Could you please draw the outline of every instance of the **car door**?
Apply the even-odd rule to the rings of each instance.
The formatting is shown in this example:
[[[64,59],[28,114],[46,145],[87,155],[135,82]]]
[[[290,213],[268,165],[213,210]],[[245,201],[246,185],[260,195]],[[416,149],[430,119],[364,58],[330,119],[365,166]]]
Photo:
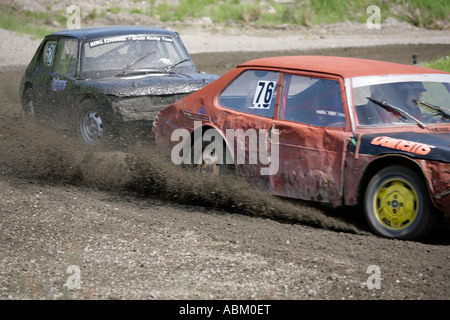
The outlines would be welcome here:
[[[241,175],[254,184],[266,189],[269,182],[267,172],[271,166],[270,157],[271,153],[268,137],[276,108],[276,103],[279,84],[280,72],[258,69],[248,69],[239,74],[221,93],[218,98],[218,102],[221,107],[226,108],[221,115],[224,119],[222,127],[229,148],[233,154],[235,163]]]
[[[348,139],[352,135],[347,129],[347,117],[344,111],[343,102],[344,84],[338,77],[319,75],[284,74],[282,80],[282,93],[280,94],[279,111],[277,118],[272,123],[272,134],[270,138],[271,144],[278,144],[279,164],[279,170],[270,176],[270,188],[272,193],[283,196],[335,204],[340,202],[343,190],[343,168]]]
[[[50,105],[52,102],[49,96],[49,89],[51,81],[53,77],[53,71],[55,58],[57,47],[57,38],[51,38],[44,40],[44,43],[41,47],[41,51],[37,60],[35,69],[31,75],[33,86],[35,103],[34,106],[34,110],[36,118],[42,121],[49,122],[49,114],[51,109]]]
[[[74,38],[62,37],[58,41],[53,71],[50,75],[50,77],[47,88],[50,100],[49,109],[53,126],[60,128],[69,128],[74,96],[74,88],[73,84],[76,78],[78,61],[78,40]]]
[[[35,98],[35,112],[36,118],[40,119],[50,124],[55,127],[65,128],[69,125],[69,121],[65,121],[70,114],[72,102],[72,84],[75,79],[77,73],[78,57],[78,43],[77,39],[69,38],[60,38],[53,37],[47,39],[43,45],[36,66],[35,70],[32,75]]]

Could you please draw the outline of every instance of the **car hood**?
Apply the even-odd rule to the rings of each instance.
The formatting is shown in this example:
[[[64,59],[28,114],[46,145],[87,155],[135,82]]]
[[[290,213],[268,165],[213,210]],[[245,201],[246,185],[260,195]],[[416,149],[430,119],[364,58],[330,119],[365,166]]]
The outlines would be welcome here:
[[[90,92],[123,97],[130,96],[159,95],[166,95],[195,92],[206,85],[217,79],[217,75],[205,73],[199,73],[186,75],[182,74],[167,74],[160,73],[156,74],[131,74],[126,76],[101,78],[102,79],[79,80],[75,82],[80,88],[80,90],[87,93]]]
[[[350,150],[355,152],[359,143],[359,148],[358,153],[363,154],[379,155],[386,154],[403,154],[415,158],[433,160],[446,162],[450,162],[450,133],[428,133],[406,132],[398,132],[394,133],[372,134],[366,134],[353,137]]]

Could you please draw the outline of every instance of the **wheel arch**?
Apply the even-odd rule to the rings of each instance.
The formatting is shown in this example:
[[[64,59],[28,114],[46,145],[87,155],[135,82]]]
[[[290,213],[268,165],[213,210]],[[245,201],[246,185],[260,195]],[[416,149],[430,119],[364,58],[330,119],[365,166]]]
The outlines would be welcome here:
[[[420,164],[412,159],[402,155],[385,155],[374,160],[367,164],[365,169],[358,184],[357,191],[358,195],[357,198],[357,204],[362,205],[366,190],[369,182],[375,174],[384,168],[389,166],[398,165],[408,168],[412,170],[417,173],[419,177],[422,181],[426,187],[427,193],[430,200],[434,203],[432,198],[430,194],[430,187]]]
[[[21,93],[23,93],[27,90],[31,88],[33,87],[31,86],[33,86],[31,81],[26,81],[24,84],[23,88],[23,92]]]
[[[31,81],[27,81],[23,84],[22,91],[20,92],[21,102],[23,105],[24,101],[25,92],[29,89],[31,89],[33,86]]]
[[[227,155],[231,155],[234,162],[234,155],[233,150],[231,150],[228,142],[222,131],[213,125],[208,123],[205,123],[200,126],[194,127],[194,128],[190,133],[190,140],[189,138],[190,143],[189,148],[193,148],[195,139],[198,135],[199,131],[200,131],[202,137],[206,131],[211,129],[214,130],[219,133],[220,136],[225,146]],[[236,164],[234,163],[235,168]]]
[[[111,124],[114,123],[114,113],[111,104],[106,97],[88,93],[87,94],[79,95],[74,98],[74,103],[72,109],[71,127],[73,132],[84,141],[89,144],[98,145],[95,143],[87,142],[85,134],[88,132],[84,129],[87,128],[80,123],[81,119],[86,112],[96,111],[100,113],[101,125],[102,130],[106,120],[108,130],[108,134],[100,138],[103,142],[100,143],[112,143],[111,135],[117,127]],[[88,140],[92,140],[89,137]]]
[[[84,103],[86,103],[86,101],[92,101],[100,106],[107,111],[112,114],[113,113],[113,109],[110,102],[108,101],[109,100],[98,95],[92,94],[85,94],[83,95],[82,95],[76,99],[76,105],[80,105]],[[73,111],[76,112],[74,113],[78,112],[78,109]]]
[[[98,95],[90,93],[80,95],[77,97],[75,97],[72,112],[72,126],[77,125],[77,118],[81,109],[82,104],[86,103],[91,102],[99,106],[100,109],[105,112],[109,116],[114,114],[114,111],[112,105],[108,99]]]

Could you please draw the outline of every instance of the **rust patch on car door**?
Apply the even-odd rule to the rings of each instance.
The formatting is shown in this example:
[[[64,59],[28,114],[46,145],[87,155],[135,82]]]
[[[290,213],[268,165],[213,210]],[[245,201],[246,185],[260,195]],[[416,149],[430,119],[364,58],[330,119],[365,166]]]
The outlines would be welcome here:
[[[321,202],[339,205],[343,194],[343,167],[348,138],[350,133],[338,130],[326,129],[305,125],[285,123],[278,121],[274,123],[279,133],[279,155],[280,166],[277,174],[270,176],[270,187],[272,192],[277,195]]]

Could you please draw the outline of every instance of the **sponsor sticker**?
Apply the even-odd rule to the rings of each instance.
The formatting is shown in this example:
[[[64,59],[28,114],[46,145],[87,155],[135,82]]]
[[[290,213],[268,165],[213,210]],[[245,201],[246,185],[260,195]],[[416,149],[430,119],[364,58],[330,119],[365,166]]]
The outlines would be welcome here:
[[[92,48],[101,45],[112,43],[130,41],[156,41],[173,42],[173,39],[169,37],[162,36],[146,35],[131,35],[127,36],[117,36],[100,39],[97,39],[89,42],[89,46]]]
[[[374,138],[371,142],[372,145],[378,145],[389,148],[412,153],[420,155],[425,155],[429,153],[435,147],[430,145],[419,143],[401,139],[397,139],[384,136]]]

